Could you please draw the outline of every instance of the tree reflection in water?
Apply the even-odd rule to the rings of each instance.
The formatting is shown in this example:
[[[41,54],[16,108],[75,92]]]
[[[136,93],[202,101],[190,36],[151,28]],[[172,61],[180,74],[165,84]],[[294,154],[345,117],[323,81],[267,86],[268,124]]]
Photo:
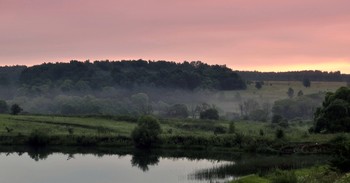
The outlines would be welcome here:
[[[60,147],[55,148],[51,147],[41,148],[22,147],[10,146],[12,147],[0,146],[0,152],[8,154],[17,153],[19,157],[26,152],[32,160],[39,161],[44,160],[54,153],[59,153],[67,155],[67,160],[74,159],[74,154],[91,154],[98,157],[102,157],[106,155],[116,155],[120,157],[128,155],[131,155],[131,165],[138,168],[144,172],[148,172],[151,166],[157,166],[161,158],[176,160],[179,159],[186,159],[186,161],[199,161],[201,160],[212,161],[215,167],[207,168],[203,168],[196,170],[188,175],[187,179],[193,180],[221,182],[254,173],[257,174],[262,174],[266,173],[272,169],[292,169],[313,166],[318,163],[323,163],[329,160],[331,157],[324,155],[306,155],[302,156],[292,155],[287,156],[269,155],[263,155],[238,153],[211,151],[169,150],[142,150],[122,148],[107,148],[103,149],[83,147],[68,147],[64,148]]]
[[[131,163],[133,167],[137,167],[143,171],[146,172],[149,170],[149,166],[153,166],[158,164],[160,155],[155,151],[149,150],[135,150],[132,156]]]

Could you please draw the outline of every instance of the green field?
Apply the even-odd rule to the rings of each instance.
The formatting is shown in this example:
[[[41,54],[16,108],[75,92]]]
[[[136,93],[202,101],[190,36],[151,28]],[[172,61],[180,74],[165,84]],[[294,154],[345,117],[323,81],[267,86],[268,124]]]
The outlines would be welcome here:
[[[131,133],[137,124],[137,118],[131,117],[134,120],[126,120],[112,116],[82,116],[72,117],[56,116],[34,115],[0,115],[0,135],[2,139],[0,143],[6,143],[10,144],[9,137],[27,137],[37,130],[43,132],[48,136],[58,138],[65,138],[66,140],[77,138],[110,138],[121,137],[130,140]],[[251,141],[257,141],[262,139],[270,142],[275,140],[275,136],[276,130],[281,127],[272,126],[270,122],[258,122],[239,120],[234,121],[236,130],[234,134],[228,135],[227,133],[230,121],[222,120],[212,121],[208,120],[188,119],[159,119],[162,130],[161,138],[165,139],[165,143],[178,144],[173,140],[178,137],[185,140],[190,137],[196,140],[188,144],[195,145],[197,140],[199,146],[202,142],[207,145],[212,143],[216,143],[217,139],[221,137],[227,141],[231,138],[245,137]],[[263,86],[260,90],[256,89],[254,83],[249,85],[247,90],[218,92],[207,99],[212,101],[206,101],[211,105],[218,101],[217,106],[226,108],[226,111],[237,111],[239,100],[236,99],[238,94],[241,102],[249,98],[257,100],[261,104],[268,101],[272,106],[274,101],[287,98],[287,91],[289,87],[293,88],[296,93],[301,89],[305,95],[320,92],[333,92],[340,87],[347,84],[344,82],[312,82],[310,88],[305,88],[301,82],[291,81],[292,82],[265,81]],[[312,121],[292,121],[288,128],[283,129],[285,133],[285,137],[283,141],[299,143],[325,143],[339,134],[309,134],[308,130],[312,125]],[[230,144],[226,147],[234,146],[234,144]],[[113,145],[113,140],[108,144]],[[205,139],[206,142],[201,141]]]

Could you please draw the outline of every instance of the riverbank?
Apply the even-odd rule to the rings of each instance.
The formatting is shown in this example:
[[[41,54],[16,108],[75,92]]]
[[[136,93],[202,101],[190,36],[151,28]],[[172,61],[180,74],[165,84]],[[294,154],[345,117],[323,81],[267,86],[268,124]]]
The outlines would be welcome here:
[[[224,149],[232,151],[240,151],[260,153],[289,154],[307,154],[330,153],[332,149],[331,140],[341,135],[349,137],[349,134],[309,134],[307,130],[312,124],[308,122],[296,122],[292,124],[287,128],[282,128],[284,134],[283,137],[276,137],[276,132],[281,129],[268,123],[244,121],[234,121],[235,129],[232,133],[228,131],[231,122],[222,120],[215,121],[207,120],[179,119],[159,119],[162,130],[160,137],[161,141],[157,144],[157,148],[188,149]],[[62,116],[22,115],[18,116],[8,115],[0,115],[0,145],[62,146],[85,146],[108,147],[130,147],[134,146],[131,133],[137,124],[137,119],[129,117],[107,116],[82,116],[68,117]]]
[[[233,181],[230,183],[279,183],[283,182],[294,183],[346,183],[350,182],[350,173],[341,173],[333,169],[328,166],[313,166],[315,167],[292,170],[278,170],[272,171],[268,174],[263,176],[259,176],[255,174],[250,175],[242,177],[238,180]]]
[[[331,159],[331,154],[337,147],[333,145],[348,142],[349,134],[310,134],[307,130],[313,123],[300,121],[290,124],[288,128],[279,128],[268,123],[245,121],[234,121],[235,130],[230,133],[229,128],[233,121],[216,120],[218,121],[185,119],[159,119],[162,130],[159,143],[152,150],[138,150],[134,148],[134,143],[130,134],[137,124],[138,119],[114,116],[62,116],[22,115],[18,116],[8,115],[0,115],[0,152],[10,153],[15,152],[27,152],[32,157],[39,159],[55,152],[70,154],[79,153],[90,153],[99,155],[110,154],[116,154],[120,155],[135,154],[136,158],[149,156],[156,157],[187,157],[195,159],[202,158],[215,160],[234,161],[238,166],[226,166],[212,171],[216,173],[222,171],[233,172],[241,178],[237,183],[264,182],[273,182],[274,177],[288,177],[287,175],[295,176],[299,182],[308,182],[301,178],[306,177],[316,183],[320,178],[325,179],[329,173],[335,176],[328,179],[343,181],[347,179],[347,174],[341,174],[329,169],[305,168],[305,164],[299,165],[290,162],[310,162],[307,167],[314,166],[321,158],[312,159],[316,155],[328,154],[318,164],[324,167],[327,163],[326,159]],[[241,162],[238,154],[251,153],[258,157],[260,152],[262,157],[251,158],[251,162]],[[279,138],[276,134],[279,129],[285,134]],[[275,171],[275,167],[285,170],[281,172]],[[294,155],[305,155],[293,160]],[[208,172],[198,172],[205,177]],[[316,174],[322,170],[324,174]],[[281,163],[276,165],[276,161]]]

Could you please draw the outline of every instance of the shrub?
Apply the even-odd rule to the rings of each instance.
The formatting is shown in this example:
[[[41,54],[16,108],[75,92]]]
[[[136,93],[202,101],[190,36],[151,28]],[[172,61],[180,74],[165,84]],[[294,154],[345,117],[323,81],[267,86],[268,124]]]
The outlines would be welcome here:
[[[283,118],[281,115],[273,115],[271,122],[271,123],[278,124],[278,123],[282,122]]]
[[[241,148],[243,145],[245,137],[242,133],[237,133],[235,136],[234,140],[235,144],[239,146]]]
[[[298,94],[296,95],[299,97],[303,96],[304,94],[302,90],[299,90]]]
[[[231,134],[235,133],[235,125],[233,121],[232,122],[231,121],[229,125],[229,129],[228,133]]]
[[[134,142],[136,147],[141,148],[148,148],[154,145],[160,141],[159,136],[161,132],[162,131],[159,123],[158,120],[151,116],[146,115],[148,116],[143,116],[138,120],[138,124],[132,132],[132,138]]]
[[[8,106],[6,102],[7,101],[1,100],[0,101],[0,113],[8,113]]]
[[[208,109],[204,111],[203,110],[200,114],[200,119],[207,119],[218,120],[219,118],[218,112],[217,109],[213,108],[209,108],[211,109]]]
[[[255,110],[251,112],[250,111],[249,118],[250,119],[255,121],[259,121],[266,122],[268,117],[268,111],[260,109],[256,109],[258,110]]]
[[[287,92],[287,94],[289,98],[293,98],[294,96],[294,89],[293,88],[289,88]]]
[[[281,129],[277,129],[275,135],[276,138],[279,139],[283,139],[285,136],[285,132]]]
[[[180,118],[187,118],[189,114],[189,112],[187,106],[184,104],[176,104],[172,106],[168,109],[167,114],[167,116],[171,117]]]
[[[265,134],[263,130],[261,128],[259,132],[260,136],[264,136]]]
[[[303,86],[306,87],[310,87],[311,86],[311,82],[308,78],[304,78],[302,84],[303,82]]]
[[[333,139],[329,142],[334,146],[334,157],[331,161],[331,166],[342,172],[349,172],[350,170],[350,144],[348,139],[345,135],[341,134],[342,135],[338,135]]]
[[[49,144],[49,141],[50,139],[48,135],[45,130],[41,130],[35,129],[37,130],[33,130],[29,136],[28,140],[28,144],[34,146],[45,146]]]
[[[276,170],[272,176],[271,178],[272,182],[273,183],[296,183],[298,182],[297,177],[293,171],[286,171]]]
[[[257,89],[261,89],[262,87],[262,82],[255,82],[255,86]]]
[[[68,127],[70,128],[67,128],[67,130],[69,134],[69,135],[73,135],[74,133],[74,129],[72,127]]]
[[[11,113],[12,115],[16,115],[20,113],[23,109],[17,104],[13,104],[11,107]]]
[[[225,134],[226,132],[226,128],[221,126],[217,126],[218,127],[215,127],[214,132],[215,136],[217,134]]]

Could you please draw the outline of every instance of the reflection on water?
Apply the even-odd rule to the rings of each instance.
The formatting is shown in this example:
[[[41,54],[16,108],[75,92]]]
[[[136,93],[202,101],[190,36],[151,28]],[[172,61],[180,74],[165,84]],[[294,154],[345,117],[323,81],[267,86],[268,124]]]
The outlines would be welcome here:
[[[158,164],[159,162],[159,156],[155,153],[149,150],[144,150],[146,151],[138,151],[134,152],[132,156],[131,163],[133,167],[137,167],[143,171],[145,172],[149,170],[149,166],[154,166]]]
[[[58,182],[87,183],[93,182],[106,183],[124,182],[122,183],[142,182],[146,182],[158,183],[162,182],[173,183],[177,182],[190,183],[217,182],[227,182],[238,177],[253,173],[263,173],[275,168],[286,169],[300,168],[313,165],[316,163],[321,163],[327,160],[328,156],[269,156],[208,151],[157,150],[141,151],[133,149],[94,149],[84,148],[56,149],[52,148],[48,149],[35,149],[23,147],[0,147],[0,172],[1,182],[17,183],[22,182],[31,183]]]

